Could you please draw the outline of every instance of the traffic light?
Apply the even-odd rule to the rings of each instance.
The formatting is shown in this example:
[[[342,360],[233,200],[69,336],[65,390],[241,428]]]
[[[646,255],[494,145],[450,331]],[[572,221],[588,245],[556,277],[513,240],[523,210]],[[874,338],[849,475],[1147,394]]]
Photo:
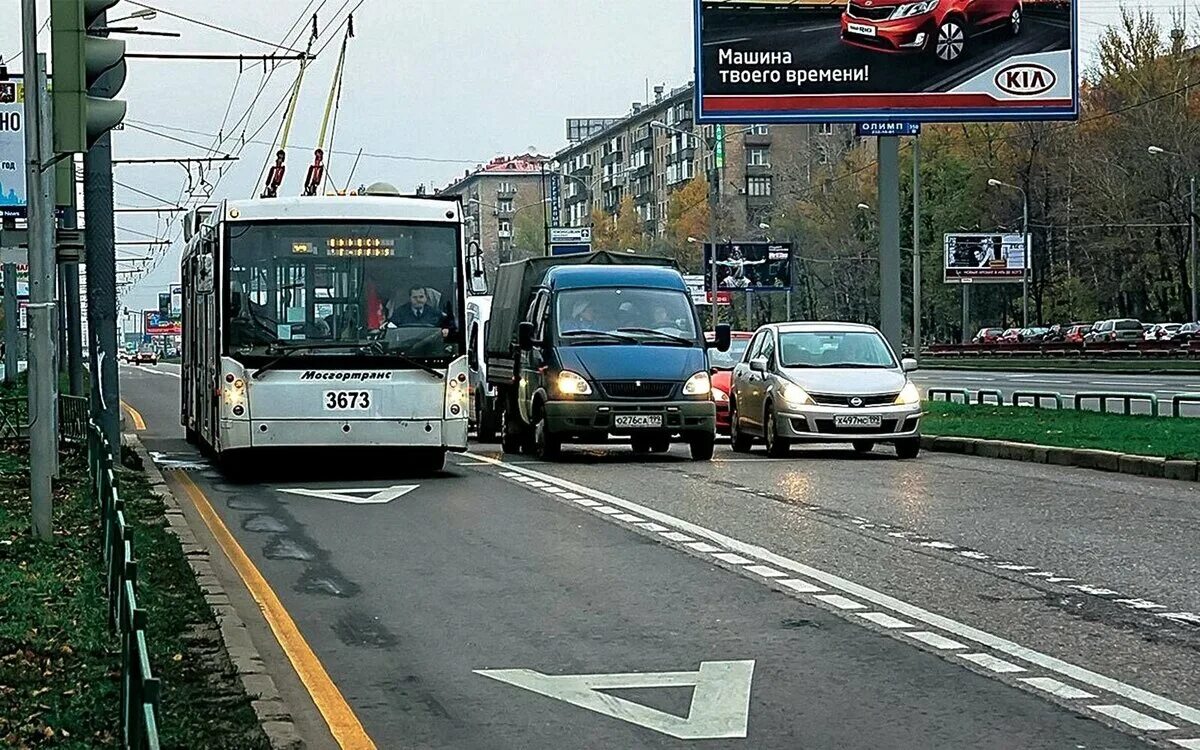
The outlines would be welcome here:
[[[52,60],[53,68],[52,95],[55,151],[59,153],[85,152],[103,134],[121,123],[126,113],[126,102],[112,99],[124,85],[126,70],[124,41],[105,38],[102,24],[96,21],[120,0],[51,0]],[[89,89],[99,82],[103,86],[102,96],[89,95]]]

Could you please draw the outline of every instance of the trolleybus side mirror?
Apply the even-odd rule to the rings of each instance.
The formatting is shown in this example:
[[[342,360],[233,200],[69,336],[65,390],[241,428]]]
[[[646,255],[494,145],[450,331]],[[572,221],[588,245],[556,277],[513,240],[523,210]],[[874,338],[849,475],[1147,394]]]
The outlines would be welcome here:
[[[472,271],[469,281],[469,287],[472,295],[486,295],[488,290],[486,279],[482,268],[477,268]]]
[[[533,323],[529,321],[521,321],[518,327],[518,346],[523,351],[531,351],[534,345],[534,336],[535,328]]]

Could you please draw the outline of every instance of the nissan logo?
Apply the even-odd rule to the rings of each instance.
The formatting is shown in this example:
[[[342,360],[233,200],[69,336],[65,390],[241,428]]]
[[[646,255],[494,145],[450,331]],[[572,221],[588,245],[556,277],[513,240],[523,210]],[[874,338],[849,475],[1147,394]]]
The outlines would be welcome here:
[[[852,407],[861,407],[864,403],[862,398],[858,397],[854,397],[849,400]]]
[[[1019,96],[1035,96],[1046,92],[1053,88],[1057,80],[1054,72],[1046,66],[1034,63],[1018,63],[1001,68],[994,77],[994,84],[1003,92]]]

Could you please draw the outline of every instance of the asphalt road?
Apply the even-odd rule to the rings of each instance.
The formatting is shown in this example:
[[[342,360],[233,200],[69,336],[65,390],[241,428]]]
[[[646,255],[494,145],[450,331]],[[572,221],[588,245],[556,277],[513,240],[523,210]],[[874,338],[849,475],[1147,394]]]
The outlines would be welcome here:
[[[177,420],[177,367],[122,368],[124,396],[146,426],[139,434],[174,487],[193,482],[279,599],[374,744],[381,748],[616,748],[685,746],[765,748],[1133,748],[1145,738],[1163,747],[1200,749],[1200,566],[1194,541],[1200,510],[1190,485],[937,454],[902,463],[883,449],[863,458],[843,450],[808,449],[783,462],[720,450],[712,463],[692,463],[679,451],[648,459],[621,448],[572,448],[563,463],[543,464],[481,445],[434,477],[407,472],[400,456],[361,461],[342,451],[260,466],[261,478],[249,483],[229,480],[183,444]],[[287,659],[268,643],[260,646],[285,695],[302,685]],[[312,747],[334,747],[314,710],[302,723]],[[352,501],[371,495],[391,501],[366,506]],[[233,603],[256,610],[243,591]]]
[[[1068,397],[1080,392],[1149,393],[1157,395],[1164,412],[1169,414],[1171,397],[1181,393],[1200,393],[1200,374],[1168,375],[1152,375],[1091,372],[1070,373],[1050,372],[1014,372],[970,370],[926,369],[913,373],[913,380],[925,390],[932,388],[966,389],[974,393],[980,390],[1000,390],[1007,403],[1014,391],[1056,392]],[[1183,404],[1183,414],[1191,416],[1200,416],[1200,406]],[[1149,413],[1149,402],[1141,401],[1131,405],[1135,413]],[[1098,403],[1092,399],[1083,403],[1084,408],[1098,410]],[[1063,404],[1069,409],[1074,405],[1070,398]],[[1120,403],[1111,403],[1109,407],[1120,410]]]
[[[772,13],[773,22],[765,26],[760,13],[731,14],[725,10],[720,24],[706,30],[702,38],[702,58],[706,93],[736,95],[780,93],[779,84],[723,83],[719,77],[718,56],[720,50],[729,49],[741,52],[792,52],[794,68],[858,69],[869,65],[869,80],[861,83],[833,83],[807,82],[795,92],[808,94],[849,93],[935,92],[950,90],[975,74],[1011,56],[1070,48],[1070,26],[1067,17],[1048,14],[1027,14],[1022,32],[1015,38],[1000,30],[987,32],[968,40],[968,54],[955,65],[940,64],[932,55],[918,54],[894,55],[846,45],[840,39],[840,16],[836,14],[802,14],[784,19]]]

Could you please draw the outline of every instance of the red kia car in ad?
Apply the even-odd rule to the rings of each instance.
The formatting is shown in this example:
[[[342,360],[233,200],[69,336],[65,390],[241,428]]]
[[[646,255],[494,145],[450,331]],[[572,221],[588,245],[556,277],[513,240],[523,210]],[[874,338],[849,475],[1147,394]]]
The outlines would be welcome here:
[[[918,2],[903,0],[849,0],[841,20],[842,41],[847,44],[889,53],[912,52],[928,52],[944,63],[955,63],[967,52],[972,37],[991,31],[1017,36],[1020,32],[1022,21],[1022,0],[925,0]]]
[[[716,428],[719,435],[730,435],[730,407],[729,396],[733,368],[742,358],[753,334],[749,332],[732,332],[731,337],[731,344],[728,352],[719,352],[713,348],[709,350],[710,365],[712,372],[711,382],[713,398],[716,405]]]

